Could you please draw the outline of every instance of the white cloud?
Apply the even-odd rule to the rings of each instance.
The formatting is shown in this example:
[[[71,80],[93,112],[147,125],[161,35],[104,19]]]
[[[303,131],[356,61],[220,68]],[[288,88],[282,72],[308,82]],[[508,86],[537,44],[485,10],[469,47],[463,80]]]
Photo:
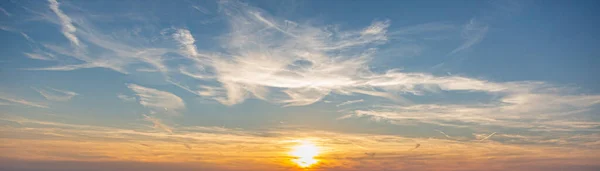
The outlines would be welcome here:
[[[55,60],[54,56],[51,56],[51,54],[47,54],[45,55],[37,53],[23,53],[29,58],[39,60]]]
[[[193,58],[194,57],[198,56],[198,53],[194,44],[196,40],[194,38],[191,34],[189,30],[183,29],[177,29],[175,33],[172,34],[173,38],[181,44],[182,49],[188,56]]]
[[[392,70],[382,74],[373,72],[369,68],[368,63],[377,50],[371,47],[387,42],[387,29],[390,25],[390,21],[376,21],[364,29],[347,31],[331,30],[310,25],[292,24],[286,20],[279,20],[257,9],[232,2],[221,2],[222,7],[229,20],[231,31],[222,38],[223,47],[227,48],[226,52],[218,55],[199,55],[198,51],[193,44],[195,40],[188,30],[179,29],[173,36],[182,46],[182,53],[195,58],[196,64],[188,67],[204,72],[196,75],[186,74],[192,77],[202,79],[214,77],[224,88],[227,95],[214,98],[224,104],[230,105],[239,103],[250,97],[257,97],[269,100],[269,92],[286,94],[288,99],[276,99],[289,105],[308,105],[320,100],[331,92],[357,93],[375,95],[392,99],[401,99],[397,93],[416,92],[417,85],[438,85],[445,89],[455,90],[472,89],[484,91],[488,91],[487,85],[473,85],[486,83],[485,81],[460,77],[440,78],[431,75],[418,73],[404,73]],[[373,91],[373,87],[381,88]]]
[[[454,29],[452,25],[441,23],[429,23],[390,31],[391,20],[375,21],[363,28],[343,30],[333,26],[323,26],[291,21],[273,16],[266,12],[248,5],[233,1],[219,1],[220,13],[230,26],[225,33],[216,39],[206,40],[197,40],[189,29],[165,28],[160,34],[164,37],[140,38],[138,34],[112,34],[97,29],[83,17],[79,16],[77,21],[68,20],[71,26],[79,28],[73,33],[80,39],[104,50],[92,54],[84,50],[75,52],[63,47],[47,44],[43,46],[59,55],[77,58],[81,63],[60,62],[65,65],[38,68],[34,70],[71,70],[100,67],[107,68],[122,73],[154,71],[167,81],[196,95],[207,97],[226,105],[233,105],[244,102],[248,98],[255,98],[288,106],[308,105],[321,100],[329,94],[355,95],[360,94],[385,98],[407,105],[413,105],[410,101],[402,97],[408,94],[415,95],[453,91],[479,92],[497,95],[510,95],[504,98],[506,104],[524,97],[517,96],[541,90],[550,85],[543,82],[520,81],[516,82],[496,82],[456,75],[446,76],[438,76],[426,73],[407,72],[396,69],[374,71],[369,64],[376,55],[381,52],[377,47],[390,41],[390,36],[396,36]],[[473,19],[464,26],[463,35],[467,40],[463,45],[452,52],[455,53],[470,47],[483,39],[488,27]],[[223,50],[203,50],[196,46],[197,41],[215,41]],[[165,54],[177,53],[184,57],[184,62],[167,66]]]
[[[33,107],[44,108],[48,108],[48,106],[43,104],[38,103],[29,101],[23,99],[11,97],[12,96],[7,96],[0,94],[0,104],[5,105],[21,105]],[[2,102],[3,101],[5,102]]]
[[[364,102],[364,100],[362,99],[358,99],[360,100],[352,100],[341,103],[335,106],[339,107],[341,106],[348,105],[356,103]]]
[[[159,129],[165,131],[169,133],[173,133],[172,128],[162,123],[162,121],[157,118],[146,115],[142,115],[144,116],[144,120],[148,121],[153,123],[154,127],[154,128]]]
[[[180,110],[185,108],[185,104],[181,98],[171,93],[150,88],[144,87],[134,84],[128,84],[127,87],[134,91],[139,98],[139,103],[144,106],[152,109],[156,112],[162,112],[173,113],[170,111]]]
[[[39,93],[45,98],[48,100],[57,101],[68,101],[72,99],[75,95],[76,96],[80,94],[70,91],[57,89],[51,88],[42,88],[40,89],[36,88],[32,88]]]
[[[63,12],[59,7],[60,4],[55,0],[48,0],[50,9],[57,15],[61,23],[62,27],[62,32],[65,37],[73,44],[77,46],[80,46],[80,42],[75,33],[77,29],[76,28],[72,23],[72,21],[70,17],[63,13]]]
[[[597,127],[600,126],[600,122],[587,120],[585,115],[581,114],[591,110],[594,105],[600,104],[600,96],[594,95],[570,95],[545,93],[519,92],[504,96],[496,101],[485,104],[458,105],[454,104],[423,104],[396,106],[386,106],[376,107],[369,110],[356,110],[352,113],[341,117],[338,119],[344,119],[360,117],[366,117],[376,121],[390,121],[391,123],[403,125],[413,125],[419,123],[425,123],[444,126],[461,127],[481,126],[486,127],[491,127],[498,126],[506,128],[518,128],[533,131],[567,131],[598,130]]]
[[[193,5],[192,8],[193,8],[200,12],[204,14],[210,14],[210,11],[207,9],[201,6]]]
[[[478,23],[475,19],[471,19],[468,23],[463,26],[463,31],[462,29],[461,35],[465,40],[465,42],[460,46],[453,50],[450,54],[453,54],[463,50],[467,49],[483,40],[488,30],[488,26],[483,24]]]
[[[7,16],[9,16],[9,17],[13,15],[7,11],[3,8],[0,7],[0,11]]]
[[[122,94],[117,94],[117,97],[123,101],[126,102],[135,102],[137,100],[136,97],[129,96]]]

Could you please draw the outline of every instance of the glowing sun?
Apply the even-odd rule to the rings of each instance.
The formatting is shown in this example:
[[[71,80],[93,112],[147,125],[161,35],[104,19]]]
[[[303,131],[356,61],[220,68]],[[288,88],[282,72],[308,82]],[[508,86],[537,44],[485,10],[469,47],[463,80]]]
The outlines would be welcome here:
[[[295,157],[296,158],[291,160],[299,166],[305,168],[317,163],[319,161],[313,158],[319,154],[319,149],[317,146],[310,142],[306,141],[302,141],[291,149],[290,155]]]

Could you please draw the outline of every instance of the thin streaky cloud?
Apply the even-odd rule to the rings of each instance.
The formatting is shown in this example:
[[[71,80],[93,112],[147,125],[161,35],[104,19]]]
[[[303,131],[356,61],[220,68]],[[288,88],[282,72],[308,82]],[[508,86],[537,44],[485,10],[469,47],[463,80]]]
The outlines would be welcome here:
[[[22,99],[18,98],[6,97],[0,96],[0,100],[2,100],[7,101],[2,104],[10,105],[21,105],[33,107],[44,108],[48,108],[48,106],[43,104],[38,103],[29,101]]]
[[[384,123],[390,123],[400,125],[409,125],[417,123],[422,123],[465,128],[476,126],[485,127],[495,127],[499,126],[507,128],[517,128],[532,131],[590,131],[597,130],[597,126],[600,126],[600,122],[596,121],[581,121],[582,113],[591,111],[595,105],[600,104],[600,96],[594,95],[580,95],[552,94],[553,90],[547,94],[536,94],[545,91],[541,88],[533,89],[536,93],[525,91],[518,91],[513,94],[505,96],[490,104],[468,105],[428,104],[399,105],[381,106],[375,107],[365,110],[357,110],[347,115],[337,118],[341,119],[360,118],[365,117],[375,121],[390,121]],[[550,101],[544,99],[556,99]],[[498,115],[498,113],[503,113],[503,115]]]
[[[21,36],[27,40],[28,41],[34,43],[35,41],[27,34],[23,32],[20,32]]]
[[[118,93],[120,94],[117,94],[117,98],[118,98],[124,102],[133,102],[137,101],[136,97],[126,95],[122,94]]]
[[[31,87],[46,99],[53,101],[68,101],[79,94],[75,92],[64,90],[57,89],[53,88],[39,88]]]
[[[446,22],[433,22],[431,23],[427,23],[411,26],[409,26],[393,30],[387,34],[391,37],[400,36],[411,35],[434,32],[447,31],[458,29],[456,28],[458,27],[454,25]]]
[[[148,121],[152,123],[154,128],[159,129],[165,131],[169,133],[173,133],[173,132],[172,128],[162,123],[162,121],[160,119],[146,115],[143,115],[144,119],[144,120]]]
[[[42,60],[48,61],[53,60],[57,60],[52,56],[36,53],[24,53],[27,57],[31,59]]]
[[[358,100],[352,100],[341,103],[337,105],[336,106],[338,107],[346,105],[354,104],[357,103],[364,102],[364,99],[360,99]]]
[[[200,12],[204,14],[210,14],[210,11],[207,9],[201,6],[195,5],[193,5],[192,8],[193,8]]]
[[[5,8],[0,7],[0,12],[1,10],[3,14],[10,17],[11,16],[13,15],[4,9]]]
[[[447,138],[452,138],[444,132],[436,129],[435,131],[436,131],[442,134]]]
[[[479,142],[486,140],[490,138],[497,133],[495,132],[494,132],[489,135],[485,137],[478,141],[481,141]]]
[[[68,16],[59,8],[60,4],[57,0],[48,0],[50,9],[57,15],[59,19],[62,26],[62,32],[65,37],[73,44],[76,46],[80,46],[80,42],[75,33],[77,29],[76,28],[72,23],[72,19]]]
[[[452,51],[450,54],[454,54],[467,49],[482,41],[487,33],[489,26],[484,24],[479,23],[474,17],[473,19],[469,20],[469,22],[463,26],[463,31],[462,29],[461,36],[465,39],[464,43]]]

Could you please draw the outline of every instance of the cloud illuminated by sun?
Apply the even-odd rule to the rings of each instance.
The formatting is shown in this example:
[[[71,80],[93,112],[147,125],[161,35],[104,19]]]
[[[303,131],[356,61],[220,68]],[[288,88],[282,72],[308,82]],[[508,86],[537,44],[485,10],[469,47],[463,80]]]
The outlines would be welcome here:
[[[319,161],[314,158],[314,157],[320,154],[319,149],[314,143],[307,141],[301,141],[298,145],[294,146],[291,150],[290,155],[296,157],[296,158],[292,160],[295,163],[299,166],[305,168],[305,167],[309,167],[317,163]]]

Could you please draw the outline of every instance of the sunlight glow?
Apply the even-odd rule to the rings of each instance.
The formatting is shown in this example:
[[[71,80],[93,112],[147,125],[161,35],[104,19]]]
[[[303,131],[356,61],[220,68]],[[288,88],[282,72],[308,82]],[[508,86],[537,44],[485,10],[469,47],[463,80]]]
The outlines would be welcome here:
[[[308,167],[317,163],[319,161],[313,158],[319,154],[319,148],[311,142],[305,141],[301,141],[299,145],[292,147],[291,153],[289,154],[297,158],[291,160],[299,166],[303,168]]]

